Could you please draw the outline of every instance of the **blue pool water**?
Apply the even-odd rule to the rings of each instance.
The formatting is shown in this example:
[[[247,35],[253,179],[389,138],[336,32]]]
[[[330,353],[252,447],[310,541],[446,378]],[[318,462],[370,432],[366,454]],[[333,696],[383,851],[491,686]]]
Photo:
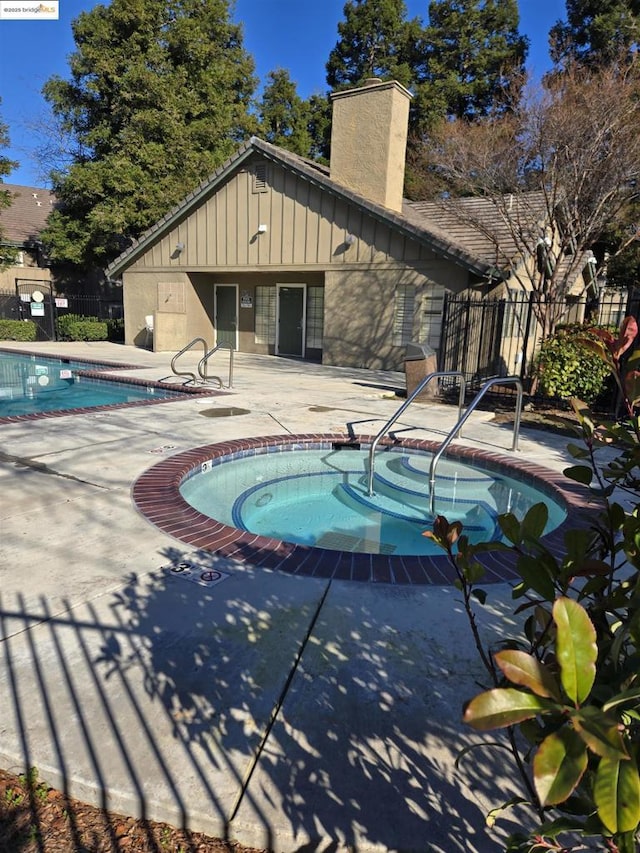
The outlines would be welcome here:
[[[27,415],[59,411],[72,411],[86,407],[90,408],[178,397],[180,393],[155,386],[138,385],[78,375],[78,371],[105,369],[105,365],[101,364],[14,353],[0,352],[0,417]]]
[[[442,554],[441,550],[421,534],[432,527],[433,517],[429,511],[428,483],[431,454],[390,448],[376,454],[374,493],[370,498],[367,486],[368,450],[299,450],[264,453],[237,459],[215,459],[215,464],[204,462],[200,471],[187,478],[180,487],[181,496],[202,514],[239,529],[292,542],[335,550],[406,555]],[[543,500],[550,511],[546,534],[566,520],[566,510],[559,502],[524,482],[459,461],[442,459],[438,465],[435,488],[435,514],[445,515],[451,521],[460,520],[471,542],[500,539],[497,516],[508,511],[521,518],[532,505]]]

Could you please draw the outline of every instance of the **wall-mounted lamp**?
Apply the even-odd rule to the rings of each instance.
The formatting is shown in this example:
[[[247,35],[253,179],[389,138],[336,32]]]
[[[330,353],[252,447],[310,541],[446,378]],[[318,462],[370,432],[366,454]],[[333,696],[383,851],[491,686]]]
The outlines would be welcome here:
[[[354,244],[356,240],[356,238],[353,234],[349,233],[347,233],[345,237],[345,243],[348,247]]]
[[[258,234],[262,234],[267,232],[268,228],[267,224],[262,223],[258,225]]]

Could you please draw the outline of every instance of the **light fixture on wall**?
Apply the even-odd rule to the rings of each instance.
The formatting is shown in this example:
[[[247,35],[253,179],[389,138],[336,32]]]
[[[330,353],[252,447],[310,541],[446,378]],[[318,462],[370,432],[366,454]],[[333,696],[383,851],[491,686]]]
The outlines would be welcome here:
[[[258,234],[262,234],[267,232],[268,228],[267,224],[263,223],[262,223],[258,225]]]

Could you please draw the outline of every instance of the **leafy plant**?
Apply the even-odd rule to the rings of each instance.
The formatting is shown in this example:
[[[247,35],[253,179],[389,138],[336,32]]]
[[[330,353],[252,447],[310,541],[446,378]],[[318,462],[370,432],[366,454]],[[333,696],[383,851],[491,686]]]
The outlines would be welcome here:
[[[34,322],[30,320],[22,320],[0,319],[0,340],[30,341],[35,341],[36,337],[36,326]]]
[[[454,568],[475,644],[489,678],[488,688],[467,703],[463,720],[478,731],[502,729],[522,784],[522,795],[492,811],[487,824],[492,825],[503,809],[516,804],[530,808],[531,818],[529,829],[510,836],[506,850],[525,852],[584,850],[583,840],[599,836],[608,853],[636,853],[640,822],[640,460],[640,424],[636,411],[640,401],[640,348],[623,361],[636,339],[639,330],[633,317],[625,319],[618,336],[598,328],[580,339],[608,368],[623,395],[624,419],[616,422],[598,422],[583,401],[572,400],[582,444],[571,444],[568,448],[576,463],[564,475],[591,490],[599,508],[587,526],[566,531],[562,556],[551,553],[541,539],[548,518],[545,504],[536,504],[521,521],[508,512],[498,519],[505,542],[469,544],[461,524],[438,517],[428,535],[445,549]],[[521,636],[501,638],[490,647],[483,643],[476,622],[473,602],[486,600],[486,590],[479,587],[485,572],[477,556],[490,548],[514,552],[519,582],[514,586],[515,614],[525,618]]]
[[[609,367],[585,342],[585,337],[593,334],[580,325],[558,327],[553,336],[543,342],[537,360],[537,370],[540,381],[540,387],[545,396],[563,398],[578,397],[591,405],[602,390],[603,385],[609,374]]]
[[[108,336],[108,326],[106,322],[100,320],[96,317],[87,317],[75,314],[68,314],[57,318],[57,332],[59,339],[63,340],[78,341],[98,341],[107,340]]]
[[[7,806],[17,806],[21,804],[24,800],[24,794],[20,791],[17,790],[9,786],[5,791],[5,802]]]

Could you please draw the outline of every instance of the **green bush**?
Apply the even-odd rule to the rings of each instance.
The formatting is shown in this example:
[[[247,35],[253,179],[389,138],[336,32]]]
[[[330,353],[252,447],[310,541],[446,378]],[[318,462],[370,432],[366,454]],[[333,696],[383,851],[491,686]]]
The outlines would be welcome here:
[[[57,318],[57,332],[59,340],[76,341],[103,341],[108,339],[108,327],[106,322],[100,320],[96,317],[87,317],[75,314],[68,314]]]
[[[30,342],[36,340],[36,326],[34,322],[30,320],[22,320],[0,319],[0,340],[26,341]]]
[[[559,327],[553,336],[546,340],[542,345],[536,362],[541,391],[545,396],[565,399],[576,397],[591,405],[599,395],[609,375],[609,369],[592,349],[585,345],[584,338],[593,336],[587,327],[577,324]]]

